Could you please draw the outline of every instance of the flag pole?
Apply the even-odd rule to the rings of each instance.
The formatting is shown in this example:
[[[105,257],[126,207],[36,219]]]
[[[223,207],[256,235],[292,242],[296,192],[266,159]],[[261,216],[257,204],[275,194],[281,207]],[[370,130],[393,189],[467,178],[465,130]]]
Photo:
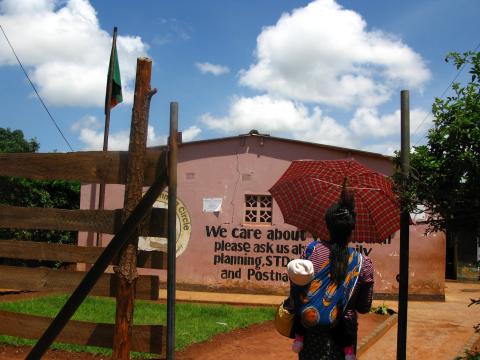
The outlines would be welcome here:
[[[104,152],[108,151],[108,147],[109,127],[110,123],[111,101],[112,90],[113,74],[115,59],[114,60],[115,55],[117,32],[117,27],[113,27],[113,37],[110,58],[108,73],[106,90],[105,113],[105,124],[104,133],[103,150]],[[99,196],[98,209],[103,211],[105,200],[105,183],[103,180],[100,184]],[[96,246],[101,246],[101,233],[97,233],[96,238]]]
[[[113,36],[110,60],[108,73],[106,94],[105,111],[105,125],[104,136],[103,151],[108,151],[108,142],[109,130],[110,118],[111,102],[113,75],[113,70],[115,61],[114,56],[115,58],[115,53],[117,33],[117,27],[114,27],[113,32]]]

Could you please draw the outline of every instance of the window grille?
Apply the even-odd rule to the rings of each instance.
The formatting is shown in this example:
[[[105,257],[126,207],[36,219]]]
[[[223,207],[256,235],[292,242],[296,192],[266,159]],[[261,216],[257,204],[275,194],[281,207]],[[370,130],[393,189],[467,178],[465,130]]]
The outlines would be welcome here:
[[[250,224],[272,224],[272,196],[268,195],[245,195],[245,213],[244,222]]]

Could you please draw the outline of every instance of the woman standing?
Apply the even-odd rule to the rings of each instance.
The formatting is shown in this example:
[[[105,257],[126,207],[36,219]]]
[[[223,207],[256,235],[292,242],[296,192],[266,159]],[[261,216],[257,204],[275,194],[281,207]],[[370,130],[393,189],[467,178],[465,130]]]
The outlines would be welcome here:
[[[326,210],[325,219],[330,235],[330,241],[319,240],[308,246],[306,251],[302,257],[312,261],[318,284],[325,284],[314,294],[311,286],[302,292],[301,288],[292,287],[292,294],[296,311],[302,327],[303,347],[299,354],[299,360],[348,359],[355,359],[357,332],[357,313],[367,313],[371,307],[373,288],[373,266],[371,260],[348,247],[349,240],[354,229],[356,218],[353,195],[344,190],[339,201]],[[325,313],[327,305],[331,326],[325,325]],[[315,297],[320,297],[316,308],[312,305],[315,301]],[[296,330],[300,330],[297,322]],[[336,296],[335,292],[343,294]]]

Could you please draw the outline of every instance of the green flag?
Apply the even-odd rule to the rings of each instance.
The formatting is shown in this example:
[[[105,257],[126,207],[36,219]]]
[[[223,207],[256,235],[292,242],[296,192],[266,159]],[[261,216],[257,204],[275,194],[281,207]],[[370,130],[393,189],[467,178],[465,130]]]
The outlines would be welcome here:
[[[120,71],[116,46],[115,38],[112,47],[107,80],[107,91],[105,105],[105,113],[112,108],[123,101],[121,83]],[[108,85],[111,84],[111,87]]]

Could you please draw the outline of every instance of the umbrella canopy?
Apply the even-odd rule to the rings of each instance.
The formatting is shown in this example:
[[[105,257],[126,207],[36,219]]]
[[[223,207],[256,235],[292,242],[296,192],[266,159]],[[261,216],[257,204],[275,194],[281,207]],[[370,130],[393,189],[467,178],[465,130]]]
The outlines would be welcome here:
[[[356,225],[352,237],[353,241],[361,242],[378,243],[382,242],[400,228],[400,210],[398,198],[392,190],[392,183],[387,177],[366,167],[353,159],[342,159],[340,160],[303,160],[293,161],[287,170],[269,191],[278,204],[283,215],[285,222],[307,231],[322,239],[329,240],[329,235],[325,220],[325,212],[331,205],[339,200],[344,181],[346,181],[346,189],[354,192],[356,217]]]

